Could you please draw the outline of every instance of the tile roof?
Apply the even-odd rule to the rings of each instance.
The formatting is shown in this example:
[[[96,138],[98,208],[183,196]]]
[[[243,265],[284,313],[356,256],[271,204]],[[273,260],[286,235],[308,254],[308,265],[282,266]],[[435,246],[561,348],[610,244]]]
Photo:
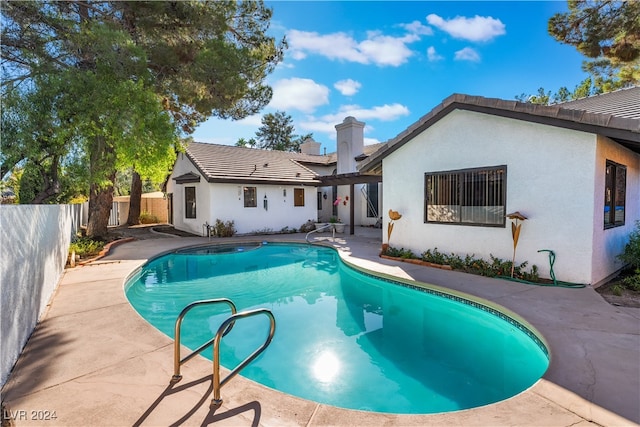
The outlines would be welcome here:
[[[190,142],[185,150],[187,155],[208,182],[262,182],[308,184],[319,184],[320,181],[317,174],[304,165],[335,166],[337,159],[337,154],[317,155],[250,148],[206,143]],[[384,143],[365,145],[362,153],[367,157],[377,151]],[[189,182],[193,178],[189,173],[173,179]]]
[[[630,87],[632,88],[622,89],[612,92],[557,104],[559,107],[568,109],[581,110],[591,113],[604,114],[619,117],[634,119],[640,119],[640,87]]]
[[[295,153],[204,143],[191,142],[186,149],[186,154],[195,165],[203,176],[210,182],[260,182],[310,184],[317,184],[316,174],[298,161],[309,156]]]
[[[604,135],[640,154],[640,119],[633,116],[638,108],[637,102],[638,88],[634,88],[572,102],[584,101],[578,104],[569,103],[546,106],[492,98],[459,94],[453,94],[382,147],[359,165],[359,172],[379,172],[382,159],[431,126],[452,111],[458,109],[478,112],[505,117]],[[587,100],[591,100],[586,107]]]
[[[323,165],[335,165],[337,162],[337,152],[333,152],[325,155],[313,155],[298,153],[291,153],[296,155],[295,160],[301,163]],[[365,145],[363,148],[363,154],[368,157],[375,152],[382,146],[386,144],[386,143],[380,143]]]

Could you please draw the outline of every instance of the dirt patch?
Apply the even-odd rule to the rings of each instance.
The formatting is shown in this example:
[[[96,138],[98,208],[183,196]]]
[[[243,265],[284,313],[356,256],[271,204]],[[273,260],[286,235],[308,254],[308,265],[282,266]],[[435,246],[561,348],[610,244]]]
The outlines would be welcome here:
[[[180,230],[176,230],[173,226],[165,225],[161,225],[163,226],[153,226],[152,228],[154,231],[162,233],[175,235],[181,237],[201,237],[201,236],[191,233],[185,232]]]
[[[622,284],[623,279],[633,273],[630,271],[625,271],[611,281],[595,289],[606,301],[613,305],[625,307],[629,307],[640,308],[640,292],[630,290],[625,288]]]
[[[170,234],[180,237],[202,237],[195,234],[190,233],[177,230],[171,225],[160,224],[154,224],[148,225],[127,226],[121,226],[110,228],[107,241],[119,240],[124,238],[131,237],[140,240],[163,238],[168,237],[157,233]]]

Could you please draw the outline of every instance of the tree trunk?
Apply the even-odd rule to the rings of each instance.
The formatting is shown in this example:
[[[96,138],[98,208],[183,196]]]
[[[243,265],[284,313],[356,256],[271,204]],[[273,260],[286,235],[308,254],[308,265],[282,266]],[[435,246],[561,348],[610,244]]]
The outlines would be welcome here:
[[[112,206],[113,200],[114,185],[116,173],[115,164],[115,151],[113,146],[107,142],[105,137],[96,137],[93,142],[90,158],[90,167],[91,182],[89,196],[88,219],[87,229],[86,233],[88,237],[107,240],[108,232],[108,224]]]
[[[49,172],[44,171],[43,176],[46,187],[37,194],[32,202],[34,204],[43,204],[49,199],[59,194],[60,192],[60,185],[58,173],[59,160],[59,156],[55,155],[53,159],[50,168]]]
[[[130,200],[128,217],[127,224],[130,225],[136,225],[140,223],[141,206],[142,186],[142,181],[140,176],[134,169],[132,175],[132,179],[130,193]]]
[[[90,192],[88,213],[87,236],[96,239],[107,240],[108,232],[108,224],[113,201],[113,185],[101,188],[96,184],[91,184],[90,188]],[[115,173],[113,173],[111,178],[115,179]]]

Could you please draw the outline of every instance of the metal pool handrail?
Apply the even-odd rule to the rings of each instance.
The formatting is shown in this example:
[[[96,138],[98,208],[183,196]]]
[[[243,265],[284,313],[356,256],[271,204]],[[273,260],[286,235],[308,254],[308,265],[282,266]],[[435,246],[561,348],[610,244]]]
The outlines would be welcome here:
[[[180,355],[181,329],[181,325],[185,315],[193,308],[197,306],[221,303],[225,303],[229,305],[231,309],[232,315],[236,315],[237,311],[235,304],[230,300],[226,298],[219,298],[217,299],[200,300],[191,303],[184,308],[176,319],[175,327],[174,352],[174,374],[171,381],[174,382],[180,381],[182,377],[180,373],[180,366],[201,352],[212,344],[215,338],[208,341],[181,360]],[[232,322],[224,333],[224,335],[230,332],[234,324]]]
[[[220,396],[220,389],[241,370],[245,367],[267,348],[273,338],[275,331],[275,319],[272,312],[267,309],[261,308],[242,312],[231,316],[222,323],[218,330],[214,339],[213,356],[213,390],[214,396],[211,402],[211,407],[219,407],[223,401]],[[230,372],[229,375],[222,380],[220,378],[220,354],[219,347],[222,337],[228,333],[228,329],[232,327],[236,320],[261,314],[266,315],[270,320],[270,328],[268,336],[264,343]]]
[[[311,243],[308,239],[310,234],[314,233],[319,232],[319,231],[329,227],[332,227],[332,238],[335,242],[335,227],[333,227],[333,223],[332,225],[331,223],[315,229],[311,231],[306,234],[305,239],[307,243]]]
[[[267,348],[271,342],[275,332],[275,319],[271,311],[263,308],[237,313],[235,304],[230,300],[226,298],[213,299],[196,301],[191,303],[184,308],[176,319],[175,329],[174,352],[174,374],[171,380],[174,384],[182,379],[180,372],[180,366],[213,344],[213,389],[214,397],[211,402],[211,407],[222,405],[222,400],[220,396],[221,387],[223,386]],[[220,377],[220,340],[231,331],[237,320],[261,314],[268,315],[270,322],[270,326],[269,333],[264,343],[230,372],[221,382]],[[229,305],[233,314],[225,320],[218,329],[214,338],[206,342],[191,353],[181,360],[180,355],[181,327],[182,322],[186,314],[194,307],[201,305],[217,304],[218,303],[225,303]]]

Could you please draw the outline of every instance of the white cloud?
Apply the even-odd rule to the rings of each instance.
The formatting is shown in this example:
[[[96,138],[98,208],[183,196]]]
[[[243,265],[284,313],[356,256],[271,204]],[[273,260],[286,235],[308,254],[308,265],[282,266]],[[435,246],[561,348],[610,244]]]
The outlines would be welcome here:
[[[396,103],[392,104],[387,104],[366,109],[356,105],[347,105],[341,106],[338,113],[327,115],[322,118],[323,121],[335,124],[340,123],[348,116],[352,116],[359,120],[365,121],[368,120],[372,120],[391,121],[403,116],[409,115],[409,110],[406,106]]]
[[[347,79],[336,82],[333,87],[338,90],[342,95],[347,96],[351,96],[357,93],[362,86],[360,82],[355,81],[351,79]]]
[[[438,54],[436,51],[435,47],[431,46],[427,49],[427,56],[429,61],[433,62],[438,61],[444,59],[444,57]]]
[[[387,104],[366,109],[356,105],[342,105],[337,113],[323,116],[319,118],[309,116],[304,120],[296,121],[296,128],[300,133],[304,132],[325,133],[332,141],[335,140],[336,131],[335,126],[343,122],[344,118],[350,116],[354,117],[358,120],[365,121],[371,120],[390,121],[409,114],[409,108],[400,104],[397,103],[393,104]],[[371,138],[364,138],[367,145],[380,142],[378,140]],[[365,127],[365,133],[373,131],[373,127],[367,123]]]
[[[380,143],[381,141],[377,140],[379,139],[371,138],[366,138],[365,136],[364,141],[364,145],[371,145]]]
[[[421,35],[433,35],[433,31],[430,27],[423,25],[420,21],[416,20],[412,22],[407,24],[400,24],[400,27],[404,28],[407,31],[412,34]]]
[[[380,66],[398,66],[406,62],[414,54],[406,45],[420,39],[419,35],[415,33],[410,33],[400,37],[387,36],[376,31],[368,32],[366,39],[359,42],[352,37],[342,32],[323,35],[316,32],[310,32],[295,30],[290,30],[286,35],[292,59],[303,59],[309,54],[316,54],[324,56],[329,59],[366,64],[374,64]]]
[[[360,51],[364,54],[374,63],[381,66],[398,66],[406,62],[408,58],[412,56],[413,52],[405,44],[418,40],[417,36],[409,35],[402,38],[398,38],[384,35],[378,32],[369,32],[367,40],[362,41],[359,45]]]
[[[318,54],[334,60],[345,60],[351,62],[368,63],[368,59],[358,50],[356,41],[345,33],[337,33],[322,35],[315,32],[310,32],[295,30],[290,30],[286,35],[290,50],[294,59],[302,59],[306,57],[306,52]]]
[[[325,121],[314,119],[310,119],[302,121],[296,124],[296,129],[298,129],[298,126],[303,130],[307,132],[312,132],[325,133],[331,137],[335,137],[336,130],[335,126],[338,122],[333,122]]]
[[[307,113],[311,113],[319,106],[324,105],[329,103],[329,88],[319,84],[310,79],[293,78],[289,79],[282,79],[273,84],[273,97],[269,105],[273,108],[287,111],[293,109]]]
[[[234,122],[236,123],[245,126],[253,127],[262,125],[261,124],[262,118],[262,114],[256,114],[247,117],[245,118]]]
[[[465,48],[455,52],[455,60],[459,60],[475,62],[480,62],[480,56],[474,49],[469,47],[465,47]]]
[[[295,65],[293,63],[285,62],[281,62],[275,67],[278,69],[291,69],[295,68]]]
[[[498,19],[491,17],[482,17],[477,15],[472,18],[462,17],[458,16],[452,19],[446,20],[435,14],[431,14],[426,17],[428,23],[446,32],[455,38],[467,40],[475,42],[481,42],[488,41],[496,37],[506,33],[504,24]]]

